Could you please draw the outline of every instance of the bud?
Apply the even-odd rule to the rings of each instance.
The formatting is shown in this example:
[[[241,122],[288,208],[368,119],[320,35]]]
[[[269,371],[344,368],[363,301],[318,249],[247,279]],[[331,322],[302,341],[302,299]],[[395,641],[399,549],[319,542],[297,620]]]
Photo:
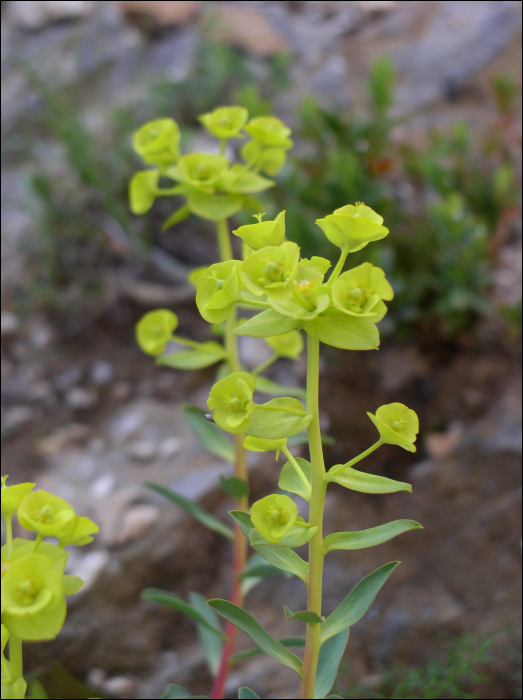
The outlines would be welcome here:
[[[25,528],[31,531],[36,531],[39,535],[46,536],[57,536],[57,533],[75,517],[75,512],[71,505],[64,500],[46,491],[40,490],[28,494],[21,503],[18,512],[18,518],[21,525]]]
[[[198,119],[211,134],[220,139],[226,139],[236,137],[242,137],[239,133],[246,124],[248,117],[248,111],[244,107],[236,106],[230,107],[219,107],[210,112],[199,116]]]
[[[390,231],[383,225],[383,218],[362,202],[355,205],[347,205],[334,211],[334,213],[316,221],[327,237],[332,243],[342,249],[347,249],[350,253],[360,250],[370,242],[379,240],[385,237]]]
[[[419,430],[419,421],[416,413],[401,403],[393,403],[379,407],[375,415],[368,413],[367,414],[378,430],[383,443],[399,445],[406,450],[411,452],[415,452],[416,448],[414,444]]]
[[[173,333],[178,325],[178,318],[172,311],[165,309],[160,309],[146,313],[141,319],[136,326],[136,336],[137,342],[142,351],[153,356],[159,355],[164,351],[167,344],[171,339]]]
[[[250,224],[242,226],[232,232],[242,239],[248,246],[254,250],[258,250],[267,246],[279,246],[285,241],[285,211],[281,211],[274,221],[260,221],[256,224]]]
[[[231,260],[212,265],[200,276],[197,285],[196,303],[201,315],[207,322],[215,324],[224,322],[228,317],[233,306],[238,300],[242,286],[240,280],[239,273],[240,261]]]
[[[178,161],[180,156],[179,152],[180,132],[178,125],[173,119],[167,118],[163,118],[146,123],[133,134],[133,147],[136,153],[141,156],[145,163],[159,167],[162,172],[169,166]]]
[[[250,418],[255,406],[252,398],[255,386],[255,379],[247,372],[235,372],[217,382],[212,388],[207,403],[209,408],[213,413],[214,422],[228,432],[236,434],[245,432],[250,424]]]
[[[298,510],[294,501],[287,496],[274,494],[257,501],[252,505],[251,512],[251,519],[254,526],[262,536],[268,541],[274,544],[279,543],[294,524],[298,516]]]
[[[332,287],[332,297],[334,306],[346,314],[356,316],[371,316],[374,322],[380,321],[388,310],[382,299],[392,300],[394,295],[392,287],[386,279],[383,270],[367,262],[342,274],[334,283]]]

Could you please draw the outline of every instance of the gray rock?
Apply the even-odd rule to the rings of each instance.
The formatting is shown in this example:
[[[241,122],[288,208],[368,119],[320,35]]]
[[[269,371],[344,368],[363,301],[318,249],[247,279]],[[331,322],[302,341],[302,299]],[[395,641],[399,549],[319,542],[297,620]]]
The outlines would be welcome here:
[[[96,385],[103,386],[111,382],[114,376],[114,370],[112,366],[109,362],[102,360],[98,360],[91,366],[90,379]]]
[[[71,366],[61,372],[53,376],[52,381],[54,388],[60,391],[64,391],[72,387],[81,379],[83,372],[81,367],[77,366]]]
[[[97,403],[98,395],[96,391],[79,387],[73,387],[65,394],[65,404],[70,408],[74,410],[79,410],[91,408]]]
[[[4,410],[3,415],[3,423],[8,431],[14,431],[33,420],[35,416],[35,410],[29,406],[24,406],[14,406]]]
[[[14,25],[27,29],[38,29],[48,22],[64,19],[71,19],[85,16],[91,12],[93,3],[86,0],[62,0],[58,1],[54,0],[14,0],[8,4],[8,15],[10,20]]]
[[[14,335],[18,331],[20,323],[18,317],[13,312],[7,311],[2,310],[0,320],[0,331],[2,337],[6,337]]]

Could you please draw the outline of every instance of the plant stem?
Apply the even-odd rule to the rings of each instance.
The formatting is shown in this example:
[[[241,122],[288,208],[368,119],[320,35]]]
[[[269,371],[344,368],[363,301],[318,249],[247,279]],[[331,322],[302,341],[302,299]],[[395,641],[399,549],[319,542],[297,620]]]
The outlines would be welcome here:
[[[383,444],[381,437],[379,440],[361,454],[351,460],[347,463],[342,465],[338,465],[330,470],[329,469],[329,473],[334,474],[338,473],[352,466],[360,461],[370,454]]]
[[[319,528],[309,543],[309,569],[307,587],[307,609],[321,616],[323,566],[324,560],[322,527],[325,496],[327,483],[322,479],[325,473],[319,418],[319,341],[307,334],[307,390],[306,409],[313,416],[308,428],[308,434],[312,472],[312,489],[309,516],[309,524]],[[299,698],[314,698],[314,693],[318,658],[320,647],[320,624],[307,624],[306,643]]]
[[[234,529],[232,587],[230,601],[239,607],[243,607],[243,601],[242,582],[239,576],[244,570],[247,558],[247,541],[236,523]],[[230,658],[234,654],[238,629],[233,625],[227,622],[225,632],[228,638],[223,647],[219,669],[214,681],[210,697],[214,699],[224,698],[225,688],[230,669]],[[241,369],[238,352],[238,340],[234,332],[237,325],[237,311],[235,306],[231,312],[226,325],[225,344],[228,359],[229,371],[234,372]],[[248,476],[245,447],[243,447],[244,435],[234,435],[235,445],[235,475],[248,482]],[[227,221],[223,220],[217,223],[218,245],[222,262],[233,258],[232,249]],[[248,497],[236,499],[236,510],[248,511]]]
[[[267,359],[267,360],[263,362],[250,372],[256,376],[267,369],[270,366],[278,359],[278,354],[274,354]]]
[[[330,287],[334,283],[339,276],[342,270],[346,260],[349,252],[348,248],[343,248],[340,257],[326,284]]]
[[[234,259],[227,220],[224,219],[217,222],[217,237],[220,259],[222,262]]]
[[[266,302],[249,299],[242,296],[240,296],[239,301],[239,303],[247,305],[254,306],[262,308],[271,308],[270,304]]]
[[[9,652],[10,674],[14,681],[23,677],[23,666],[22,643],[22,639],[11,632],[9,634]]]

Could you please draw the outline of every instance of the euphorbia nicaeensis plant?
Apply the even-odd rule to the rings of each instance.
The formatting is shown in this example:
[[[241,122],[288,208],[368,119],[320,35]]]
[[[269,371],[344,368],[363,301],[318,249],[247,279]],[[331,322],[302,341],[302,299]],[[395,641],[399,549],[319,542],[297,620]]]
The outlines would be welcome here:
[[[62,499],[46,491],[33,491],[35,483],[22,483],[6,487],[6,477],[2,477],[1,512],[5,524],[6,542],[1,551],[1,606],[2,640],[1,675],[2,698],[25,698],[26,684],[23,675],[22,642],[48,640],[56,637],[62,628],[66,615],[66,596],[74,594],[82,588],[84,582],[78,577],[64,574],[68,556],[65,547],[69,545],[85,545],[93,540],[92,535],[98,531],[98,526],[88,518],[77,515],[72,506]],[[13,538],[12,519],[16,513],[22,527],[36,534],[36,539]],[[9,660],[5,659],[4,652],[7,643],[9,648]],[[44,541],[45,537],[55,538],[59,544]]]
[[[258,173],[274,175],[283,164],[290,144],[288,128],[274,116],[249,120],[242,108],[220,108],[199,119],[221,142],[221,155],[195,154],[179,157],[177,130],[168,119],[146,125],[136,135],[148,163],[156,168],[138,173],[131,184],[131,205],[135,211],[146,210],[138,204],[164,194],[184,195],[187,202],[168,219],[168,225],[192,213],[216,221],[221,261],[192,273],[199,313],[226,342],[197,343],[174,334],[179,321],[170,310],[151,311],[137,325],[137,339],[144,352],[158,356],[158,364],[190,369],[220,363],[217,380],[209,394],[207,415],[190,406],[186,416],[209,449],[223,457],[234,456],[220,429],[234,436],[236,476],[222,482],[223,488],[237,499],[234,532],[194,503],[165,488],[153,487],[184,507],[204,524],[234,541],[234,577],[230,600],[212,599],[205,604],[200,594],[191,594],[191,605],[164,590],[149,589],[144,595],[188,614],[197,622],[215,680],[211,697],[222,698],[228,671],[242,656],[234,654],[236,628],[248,634],[260,650],[295,671],[299,677],[300,698],[323,698],[330,693],[351,627],[363,616],[398,562],[388,563],[362,579],[327,619],[322,616],[322,585],[324,558],[330,551],[358,549],[377,545],[420,525],[412,520],[398,520],[363,531],[323,534],[323,513],[327,486],[331,481],[354,491],[376,495],[411,490],[411,485],[354,469],[354,465],[383,444],[394,444],[414,453],[419,424],[416,414],[400,402],[382,406],[369,416],[380,434],[375,444],[347,463],[325,468],[319,418],[319,359],[321,343],[345,350],[371,350],[379,348],[378,323],[384,316],[394,293],[382,270],[367,262],[343,273],[348,255],[389,234],[381,216],[363,203],[349,204],[316,221],[331,243],[340,249],[339,261],[330,273],[331,262],[321,257],[301,258],[299,245],[285,239],[285,211],[269,222],[257,215],[258,222],[239,227],[233,233],[242,240],[242,260],[234,260],[226,219],[247,203],[247,196],[274,184]],[[276,570],[300,578],[307,588],[307,609],[294,612],[285,605],[284,616],[306,624],[306,638],[274,639],[243,607],[244,594],[262,575]],[[245,451],[273,451],[286,457],[278,483],[279,491],[249,505]],[[260,374],[278,357],[298,359],[304,346],[302,332],[306,339],[307,365],[307,392],[277,385]],[[273,351],[272,357],[250,372],[239,364],[236,340],[239,335],[264,339]],[[240,149],[245,163],[231,165],[224,155],[226,138],[240,137],[242,129],[253,138]],[[310,459],[295,458],[288,447],[306,430]],[[295,495],[309,502],[307,521],[300,517]],[[238,324],[237,308],[258,312]],[[158,189],[159,178],[166,176],[180,184]],[[308,543],[308,562],[292,550]],[[305,646],[303,660],[288,650],[292,646]],[[251,689],[242,688],[239,697],[257,697]],[[275,398],[260,403],[259,393],[272,393]],[[215,613],[227,620],[225,636]],[[172,352],[168,345],[172,341],[185,348]],[[149,152],[143,150],[143,140],[153,143]],[[247,546],[256,552],[247,560]],[[163,130],[169,130],[171,140],[163,138]]]

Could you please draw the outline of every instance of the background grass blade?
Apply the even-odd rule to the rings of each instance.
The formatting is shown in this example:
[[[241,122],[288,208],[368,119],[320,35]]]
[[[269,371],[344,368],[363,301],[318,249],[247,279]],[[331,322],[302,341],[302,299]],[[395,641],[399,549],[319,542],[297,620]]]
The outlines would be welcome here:
[[[144,600],[153,601],[159,603],[184,614],[188,616],[224,640],[228,639],[223,631],[209,622],[208,618],[193,606],[170,592],[155,588],[148,588],[143,591],[141,596]]]
[[[206,449],[214,455],[229,462],[234,463],[235,455],[233,445],[226,436],[224,432],[219,429],[217,425],[207,420],[205,417],[206,412],[198,407],[188,404],[184,404],[183,407],[185,417],[189,425],[195,434]]]

